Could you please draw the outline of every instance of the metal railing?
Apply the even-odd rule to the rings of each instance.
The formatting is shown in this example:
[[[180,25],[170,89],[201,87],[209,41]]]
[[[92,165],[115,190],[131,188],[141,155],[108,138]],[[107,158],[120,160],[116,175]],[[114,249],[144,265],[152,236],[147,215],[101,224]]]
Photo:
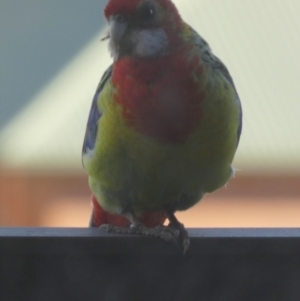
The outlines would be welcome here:
[[[300,229],[189,229],[192,244],[184,257],[175,246],[155,238],[139,236],[108,234],[97,229],[41,228],[0,228],[0,300],[31,300],[68,300],[133,301],[137,300],[190,301],[225,301],[254,301],[300,300]]]

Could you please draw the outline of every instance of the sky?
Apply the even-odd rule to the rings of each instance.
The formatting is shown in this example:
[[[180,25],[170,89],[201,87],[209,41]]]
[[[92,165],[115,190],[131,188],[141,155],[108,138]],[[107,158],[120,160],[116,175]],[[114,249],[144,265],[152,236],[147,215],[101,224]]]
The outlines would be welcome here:
[[[34,0],[19,1],[15,0],[1,0],[0,5],[0,88],[0,128],[6,125],[11,118],[28,104],[39,90],[43,88],[65,65],[75,55],[91,40],[104,25],[104,19],[101,12],[106,1],[96,0],[91,0],[87,2],[75,0],[58,1]]]

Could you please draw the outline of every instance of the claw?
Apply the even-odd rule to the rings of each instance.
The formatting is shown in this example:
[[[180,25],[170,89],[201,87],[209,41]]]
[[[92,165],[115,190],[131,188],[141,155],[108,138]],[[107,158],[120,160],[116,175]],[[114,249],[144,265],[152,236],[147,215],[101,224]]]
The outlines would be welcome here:
[[[186,230],[183,225],[182,223],[182,229],[181,233],[182,241],[183,250],[183,254],[184,256],[189,248],[190,243],[190,239]]]
[[[106,231],[107,232],[117,233],[128,234],[140,234],[141,229],[140,228],[144,226],[140,225],[132,225],[129,227],[117,226],[110,224],[101,224],[103,225],[99,226],[99,229],[102,229]]]
[[[176,229],[164,226],[157,226],[153,228],[152,227],[153,235],[160,238],[167,242],[171,242],[177,246],[178,246],[179,231]]]
[[[170,222],[168,226],[169,227],[177,230],[179,233],[178,242],[179,240],[178,244],[182,247],[183,255],[185,255],[189,247],[190,243],[190,239],[188,233],[183,224],[178,221],[173,212],[167,212],[167,215]]]
[[[148,228],[141,224],[133,224],[129,227],[125,227],[117,226],[109,224],[103,224],[98,228],[107,231],[105,232],[110,232],[126,234],[136,234],[150,236],[158,237],[162,239],[167,242],[171,242],[178,246],[178,240],[180,235],[180,231],[177,229],[169,227],[163,226],[157,226],[153,228]]]
[[[167,226],[159,225],[153,228],[146,227],[141,223],[132,215],[128,213],[128,218],[132,224],[128,227],[124,226],[117,226],[110,224],[103,224],[98,228],[105,230],[106,232],[110,232],[126,234],[134,234],[150,236],[158,237],[162,239],[167,242],[171,242],[182,250],[184,256],[188,249],[190,244],[190,240],[188,234],[188,233],[183,224],[178,221],[173,213],[168,213],[168,217],[171,223]]]

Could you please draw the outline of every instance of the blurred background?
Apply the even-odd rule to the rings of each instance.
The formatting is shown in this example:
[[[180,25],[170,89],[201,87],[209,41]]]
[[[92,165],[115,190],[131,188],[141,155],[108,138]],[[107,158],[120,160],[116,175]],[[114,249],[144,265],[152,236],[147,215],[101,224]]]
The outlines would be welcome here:
[[[79,0],[33,0],[21,1],[1,0],[0,8],[0,226],[87,226],[90,212],[90,193],[87,183],[87,177],[81,165],[81,149],[87,118],[93,95],[100,77],[111,61],[107,49],[107,42],[100,42],[106,31],[106,23],[103,17],[103,8],[107,1],[100,0],[83,1]],[[227,66],[234,79],[242,102],[244,114],[244,128],[234,164],[237,170],[235,178],[225,187],[212,194],[207,195],[198,205],[185,212],[177,213],[180,220],[191,227],[300,227],[300,83],[300,61],[298,57],[300,50],[300,0],[253,0],[249,1],[231,0],[175,0],[183,18],[197,30],[210,44],[214,52]]]

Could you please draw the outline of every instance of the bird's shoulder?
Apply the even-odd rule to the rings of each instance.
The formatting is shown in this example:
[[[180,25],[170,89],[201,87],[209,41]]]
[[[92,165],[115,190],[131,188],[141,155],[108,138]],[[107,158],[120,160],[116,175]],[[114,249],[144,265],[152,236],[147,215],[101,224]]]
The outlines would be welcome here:
[[[191,27],[189,27],[190,33],[191,31],[190,38],[190,39],[194,46],[194,50],[201,58],[201,62],[209,69],[213,72],[221,74],[226,78],[234,88],[235,89],[234,83],[232,78],[227,68],[223,62],[214,54],[210,46],[206,40],[196,31]]]
[[[211,48],[204,38],[192,28],[190,27],[192,43],[194,44],[194,51],[196,51],[200,57],[201,61],[205,68],[206,72],[205,76],[206,86],[207,91],[214,95],[211,99],[217,99],[221,98],[228,101],[233,104],[233,106],[237,108],[238,113],[237,144],[238,144],[241,132],[242,124],[242,109],[240,99],[233,80],[227,68],[223,62],[214,54]]]

